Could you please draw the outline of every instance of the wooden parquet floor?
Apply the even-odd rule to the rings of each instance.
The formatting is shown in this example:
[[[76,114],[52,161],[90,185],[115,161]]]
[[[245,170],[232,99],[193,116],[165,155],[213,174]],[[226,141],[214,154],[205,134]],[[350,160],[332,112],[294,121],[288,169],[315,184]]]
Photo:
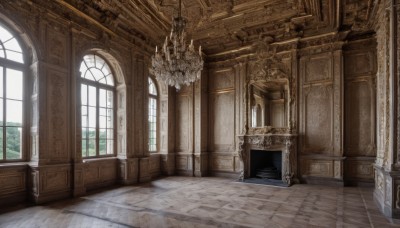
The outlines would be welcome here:
[[[400,220],[387,219],[382,215],[373,201],[372,188],[352,187],[334,187],[314,185],[294,185],[288,188],[239,183],[229,179],[207,177],[203,178],[179,177],[167,177],[143,185],[118,187],[101,191],[82,197],[55,202],[37,206],[22,206],[4,209],[0,213],[0,227],[75,227],[201,227],[380,227],[400,227]]]

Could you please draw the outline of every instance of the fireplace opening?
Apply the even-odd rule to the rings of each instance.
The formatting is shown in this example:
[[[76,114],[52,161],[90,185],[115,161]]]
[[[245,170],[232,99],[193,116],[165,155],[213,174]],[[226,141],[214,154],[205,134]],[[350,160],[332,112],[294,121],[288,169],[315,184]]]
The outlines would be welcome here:
[[[265,180],[282,180],[282,151],[269,151],[255,150],[251,150],[250,169],[250,178],[255,178]]]

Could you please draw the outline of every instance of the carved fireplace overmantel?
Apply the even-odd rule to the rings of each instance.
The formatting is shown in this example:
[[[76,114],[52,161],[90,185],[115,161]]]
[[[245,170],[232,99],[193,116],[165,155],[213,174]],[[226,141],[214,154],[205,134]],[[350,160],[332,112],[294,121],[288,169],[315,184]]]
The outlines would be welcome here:
[[[249,178],[250,172],[250,162],[251,150],[264,150],[266,154],[269,151],[282,151],[282,181],[289,186],[295,182],[298,182],[297,177],[297,135],[293,134],[264,134],[260,135],[238,135],[239,149],[239,155],[242,162],[242,170],[240,176],[241,181],[242,179]]]

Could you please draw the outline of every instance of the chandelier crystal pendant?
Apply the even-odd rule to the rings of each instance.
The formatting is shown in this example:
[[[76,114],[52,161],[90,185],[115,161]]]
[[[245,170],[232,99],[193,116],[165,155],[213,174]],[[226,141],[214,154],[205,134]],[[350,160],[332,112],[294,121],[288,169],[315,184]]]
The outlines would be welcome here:
[[[173,18],[171,33],[169,37],[167,36],[160,51],[156,45],[155,53],[152,57],[152,65],[149,72],[154,75],[158,81],[162,81],[171,86],[175,86],[178,91],[182,85],[189,85],[200,78],[204,62],[202,58],[201,45],[196,52],[192,39],[189,46],[186,45],[186,36],[185,29],[187,21],[181,15],[181,0],[179,0],[179,6],[178,17]]]

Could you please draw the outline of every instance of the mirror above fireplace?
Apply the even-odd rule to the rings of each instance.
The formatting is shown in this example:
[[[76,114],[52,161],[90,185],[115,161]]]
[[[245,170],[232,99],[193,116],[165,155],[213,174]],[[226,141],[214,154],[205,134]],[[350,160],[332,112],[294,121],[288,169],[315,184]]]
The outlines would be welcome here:
[[[247,91],[247,118],[248,134],[286,133],[291,133],[291,101],[292,97],[291,90],[291,83],[290,78],[284,63],[273,54],[269,55],[265,55],[252,65],[246,87]]]
[[[289,125],[288,121],[289,119],[288,114],[289,106],[288,102],[289,94],[289,90],[288,81],[284,79],[285,80],[267,81],[258,81],[251,84],[249,89],[250,91],[250,122],[252,128],[287,128]]]

